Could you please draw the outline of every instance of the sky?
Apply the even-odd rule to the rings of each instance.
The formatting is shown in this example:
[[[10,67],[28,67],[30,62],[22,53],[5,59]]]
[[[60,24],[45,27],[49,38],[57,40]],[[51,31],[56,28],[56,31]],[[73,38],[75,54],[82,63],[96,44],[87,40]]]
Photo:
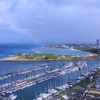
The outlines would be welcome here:
[[[0,43],[28,43],[39,44],[44,43],[42,44],[53,43],[82,43],[95,42],[97,38],[100,38],[100,0],[0,0]]]

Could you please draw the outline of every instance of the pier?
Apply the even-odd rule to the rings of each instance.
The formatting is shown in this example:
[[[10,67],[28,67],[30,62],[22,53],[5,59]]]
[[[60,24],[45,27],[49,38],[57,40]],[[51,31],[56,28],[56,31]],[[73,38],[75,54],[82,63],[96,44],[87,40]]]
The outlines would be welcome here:
[[[79,70],[83,68],[87,67],[86,64],[87,63],[83,63],[75,64],[71,63],[71,64],[64,66],[60,67],[62,68],[51,70],[52,71],[47,71],[44,73],[34,76],[29,77],[25,79],[16,81],[14,82],[8,83],[0,86],[0,94],[5,95],[7,93],[12,93],[23,89],[27,87],[33,86],[34,85],[45,81],[56,77],[64,74],[71,73],[73,71]]]
[[[15,72],[5,74],[1,75],[0,76],[0,80],[6,79],[7,78],[14,77],[20,75],[26,74],[31,72],[34,71],[40,70],[46,68],[48,68],[48,64],[45,64],[38,67],[32,68],[26,70]]]

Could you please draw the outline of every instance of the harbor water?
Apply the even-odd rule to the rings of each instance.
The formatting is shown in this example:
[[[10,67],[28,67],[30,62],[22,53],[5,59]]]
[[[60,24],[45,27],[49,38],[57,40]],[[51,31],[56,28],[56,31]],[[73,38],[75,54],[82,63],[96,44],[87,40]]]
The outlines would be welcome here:
[[[17,99],[18,100],[22,100],[20,99],[24,98],[24,100],[28,100],[28,99],[32,100],[36,97],[41,93],[47,92],[48,89],[50,89],[54,88],[58,86],[60,86],[67,83],[72,81],[76,79],[77,79],[78,76],[84,74],[82,73],[86,73],[100,66],[100,61],[98,60],[87,60],[84,62],[86,62],[88,66],[85,68],[84,69],[69,73],[70,74],[61,75],[52,79],[45,81],[41,83],[39,83],[35,85],[24,89],[14,93],[15,94],[18,96]],[[34,75],[40,74],[46,71],[50,70],[51,67],[52,70],[55,69],[59,68],[63,66],[63,64],[67,65],[67,64],[72,61],[48,61],[50,62],[42,61],[41,62],[37,61],[38,62],[0,62],[0,68],[1,73],[4,72],[2,73],[13,72],[20,70],[18,69],[23,70],[24,68],[24,70],[35,67],[37,66],[37,67],[41,65],[42,64],[47,64],[49,67],[45,69],[45,68],[41,70],[35,71],[34,70],[31,74],[30,72],[30,76],[32,75],[36,76]],[[23,75],[15,77],[11,78],[13,77],[5,79],[4,79],[0,81],[0,85],[10,82],[15,81],[19,79],[23,79],[27,76],[26,75]],[[75,62],[77,62],[76,60]],[[7,70],[8,69],[10,70]]]

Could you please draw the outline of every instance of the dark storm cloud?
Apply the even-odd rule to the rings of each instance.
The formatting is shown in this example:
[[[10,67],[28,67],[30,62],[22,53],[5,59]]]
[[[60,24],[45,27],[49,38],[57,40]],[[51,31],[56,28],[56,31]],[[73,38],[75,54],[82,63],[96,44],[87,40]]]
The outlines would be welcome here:
[[[12,42],[17,41],[23,42],[27,37],[27,42],[29,39],[29,43],[31,41],[37,43],[44,42],[42,43],[55,42],[90,42],[95,41],[96,38],[100,37],[100,28],[99,30],[100,22],[100,0],[12,0],[1,0],[0,3],[0,31],[1,29],[0,40],[1,42],[5,42],[5,38],[3,37],[6,37],[6,41]],[[4,30],[2,33],[2,29]],[[18,38],[15,37],[17,36]],[[26,38],[24,39],[21,38]],[[91,39],[90,37],[91,35]],[[13,40],[12,38],[13,36]]]

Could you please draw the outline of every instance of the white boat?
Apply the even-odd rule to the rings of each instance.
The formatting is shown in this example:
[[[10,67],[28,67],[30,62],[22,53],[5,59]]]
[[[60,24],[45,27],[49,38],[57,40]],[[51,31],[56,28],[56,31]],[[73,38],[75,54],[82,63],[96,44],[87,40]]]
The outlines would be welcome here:
[[[49,89],[48,92],[50,94],[56,94],[58,91],[54,89]]]
[[[69,99],[67,95],[63,95],[62,97],[64,100],[68,100]]]
[[[14,100],[17,98],[17,95],[13,94],[12,93],[9,97],[9,99]]]

